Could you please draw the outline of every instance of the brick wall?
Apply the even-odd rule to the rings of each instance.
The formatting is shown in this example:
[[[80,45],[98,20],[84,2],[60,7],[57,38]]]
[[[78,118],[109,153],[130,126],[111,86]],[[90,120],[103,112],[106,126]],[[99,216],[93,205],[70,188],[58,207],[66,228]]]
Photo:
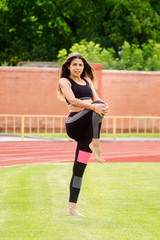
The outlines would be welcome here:
[[[58,82],[58,69],[52,68],[44,68],[22,67],[0,67],[0,114],[25,114],[31,115],[29,114],[36,115],[64,115],[68,114],[67,104],[64,101],[60,101],[57,97],[56,90]],[[94,64],[92,65],[95,69],[95,73],[96,77],[101,84],[101,80],[102,64]],[[98,93],[100,93],[100,86],[98,89]]]
[[[46,115],[52,115],[59,114],[64,115],[68,114],[66,103],[58,99],[56,93],[56,89],[58,81],[58,69],[50,68],[4,67],[0,67],[0,114],[23,114]],[[156,116],[160,115],[160,109],[159,105],[160,101],[160,72],[142,72],[120,71],[110,71],[102,70],[102,66],[99,64],[93,64],[98,82],[98,87],[97,92],[104,101],[109,103],[110,110],[109,111],[109,115],[114,116]]]
[[[58,79],[58,69],[42,68],[33,68],[11,67],[6,67],[4,68],[0,68],[0,114],[30,114],[39,115],[66,114],[67,110],[66,106],[64,102],[58,100],[56,94],[56,90]]]
[[[104,101],[109,103],[110,110],[109,111],[109,115],[114,116],[160,116],[160,72],[148,72],[126,71],[110,71],[102,70],[102,98]]]

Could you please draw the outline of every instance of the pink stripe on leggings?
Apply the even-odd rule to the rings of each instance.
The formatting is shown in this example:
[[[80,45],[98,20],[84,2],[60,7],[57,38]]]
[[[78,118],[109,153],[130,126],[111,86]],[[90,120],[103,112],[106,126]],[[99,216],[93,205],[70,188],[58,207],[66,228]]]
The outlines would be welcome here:
[[[77,157],[77,162],[81,162],[82,163],[87,164],[91,155],[91,153],[80,150],[79,149],[78,159]]]

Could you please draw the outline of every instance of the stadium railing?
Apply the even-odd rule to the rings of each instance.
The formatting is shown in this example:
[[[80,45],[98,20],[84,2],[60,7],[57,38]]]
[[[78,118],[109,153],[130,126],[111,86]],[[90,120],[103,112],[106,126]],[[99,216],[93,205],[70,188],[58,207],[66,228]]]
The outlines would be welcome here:
[[[43,135],[58,133],[65,133],[65,121],[67,117],[66,115],[12,115],[0,114],[0,134],[20,134],[23,141],[25,135],[39,135],[45,134]],[[152,136],[156,134],[160,138],[160,116],[105,116],[103,122],[101,132],[108,136],[112,136],[110,137],[115,138],[118,136],[125,136],[132,135],[139,136],[143,134],[144,136],[148,134]]]

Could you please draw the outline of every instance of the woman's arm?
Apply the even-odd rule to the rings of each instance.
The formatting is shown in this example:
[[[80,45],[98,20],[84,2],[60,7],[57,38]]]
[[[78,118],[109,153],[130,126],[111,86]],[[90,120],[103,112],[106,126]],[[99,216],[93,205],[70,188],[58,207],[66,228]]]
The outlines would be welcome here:
[[[83,108],[93,110],[97,113],[102,117],[106,114],[107,110],[107,108],[105,104],[93,104],[85,102],[79,99],[75,98],[75,96],[71,88],[71,85],[69,81],[65,78],[61,78],[59,81],[60,87],[63,94],[65,98],[69,101],[71,105],[81,108]],[[97,94],[91,81],[90,79],[91,84],[90,82],[91,85],[90,85],[93,92],[92,91],[93,97],[93,101],[99,100],[99,98]]]
[[[69,81],[65,78],[61,78],[59,81],[60,87],[62,92],[64,96],[69,102],[72,105],[80,108],[84,108],[92,110],[94,110],[94,105],[90,103],[85,102],[79,99],[75,98],[75,96],[71,88],[71,85]]]

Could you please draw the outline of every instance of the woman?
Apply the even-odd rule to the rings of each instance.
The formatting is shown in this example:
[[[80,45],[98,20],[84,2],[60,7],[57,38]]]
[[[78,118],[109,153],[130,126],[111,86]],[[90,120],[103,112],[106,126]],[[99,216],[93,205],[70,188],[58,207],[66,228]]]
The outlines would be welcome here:
[[[107,113],[108,109],[107,104],[100,100],[95,90],[94,85],[94,78],[93,69],[82,55],[78,53],[74,53],[69,55],[65,62],[62,64],[61,68],[59,84],[58,89],[59,93],[63,96],[68,104],[69,115],[66,121],[66,131],[69,137],[77,141],[77,147],[75,155],[75,159],[73,169],[73,173],[70,184],[70,192],[68,214],[73,215],[81,215],[76,209],[76,205],[81,186],[83,174],[86,167],[89,159],[92,152],[97,160],[102,163],[104,162],[101,152],[100,143],[100,130],[102,122],[103,116]]]

